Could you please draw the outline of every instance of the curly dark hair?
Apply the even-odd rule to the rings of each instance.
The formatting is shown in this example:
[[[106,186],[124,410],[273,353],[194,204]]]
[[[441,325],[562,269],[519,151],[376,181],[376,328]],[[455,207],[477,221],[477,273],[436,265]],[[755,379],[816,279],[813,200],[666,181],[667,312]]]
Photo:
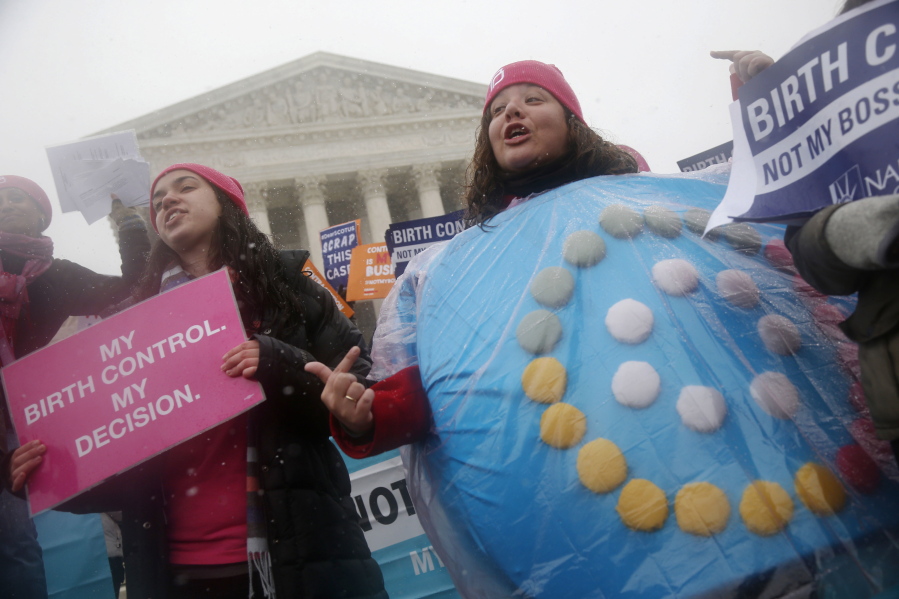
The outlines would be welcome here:
[[[241,210],[213,184],[222,212],[212,237],[207,264],[210,269],[217,269],[228,265],[239,277],[233,287],[244,327],[248,330],[255,330],[267,310],[275,309],[280,319],[273,324],[273,331],[279,332],[303,322],[303,307],[295,292],[287,284],[283,266],[277,250],[271,242]],[[159,293],[162,273],[178,259],[178,254],[159,238],[151,251],[148,262],[136,288],[135,297],[138,301],[151,297]]]
[[[466,227],[482,226],[492,217],[502,211],[502,200],[505,188],[503,172],[497,162],[489,140],[489,125],[492,119],[489,111],[485,111],[478,130],[474,153],[466,174],[466,186],[463,198],[466,209],[464,220]],[[571,169],[575,176],[572,181],[600,175],[616,175],[639,172],[635,158],[609,141],[605,140],[570,111],[565,109],[569,135],[569,149],[559,163],[559,167]]]

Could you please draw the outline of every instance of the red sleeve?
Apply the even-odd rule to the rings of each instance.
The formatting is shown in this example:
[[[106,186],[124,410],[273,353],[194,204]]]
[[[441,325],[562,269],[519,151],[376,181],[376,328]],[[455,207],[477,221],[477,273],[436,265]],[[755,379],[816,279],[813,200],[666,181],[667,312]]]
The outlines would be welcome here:
[[[376,393],[371,407],[375,425],[372,432],[361,437],[353,437],[348,434],[334,416],[330,416],[330,426],[333,438],[346,455],[356,459],[368,457],[421,440],[426,436],[431,426],[431,408],[422,385],[418,366],[413,366],[402,370],[394,375],[377,383],[370,388]]]

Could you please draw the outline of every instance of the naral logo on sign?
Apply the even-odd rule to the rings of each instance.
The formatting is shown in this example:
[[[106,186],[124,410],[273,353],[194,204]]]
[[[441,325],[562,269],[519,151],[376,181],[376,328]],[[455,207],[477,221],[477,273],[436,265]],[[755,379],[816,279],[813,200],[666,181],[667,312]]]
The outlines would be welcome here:
[[[848,170],[829,186],[832,203],[837,204],[845,203],[856,199],[856,193],[862,186],[860,171],[857,164]]]

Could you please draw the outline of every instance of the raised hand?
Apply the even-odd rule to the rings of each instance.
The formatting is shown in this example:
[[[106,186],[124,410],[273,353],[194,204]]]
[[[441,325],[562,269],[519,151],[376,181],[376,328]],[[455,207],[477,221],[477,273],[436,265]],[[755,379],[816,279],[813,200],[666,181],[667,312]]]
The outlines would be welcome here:
[[[317,376],[326,384],[322,394],[322,401],[330,411],[343,425],[350,432],[358,435],[365,434],[373,428],[373,418],[371,408],[375,393],[358,382],[355,375],[348,373],[361,352],[358,347],[352,347],[333,371],[324,364],[317,362],[308,363],[304,366],[306,371]]]
[[[774,60],[769,56],[757,50],[755,51],[710,51],[711,58],[728,60],[732,61],[737,75],[744,83],[756,76],[764,70],[774,64]]]

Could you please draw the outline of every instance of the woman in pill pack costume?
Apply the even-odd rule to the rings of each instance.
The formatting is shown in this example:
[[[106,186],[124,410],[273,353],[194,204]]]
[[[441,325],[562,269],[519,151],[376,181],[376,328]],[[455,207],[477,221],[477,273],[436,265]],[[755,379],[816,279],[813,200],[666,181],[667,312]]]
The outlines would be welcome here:
[[[491,83],[470,176],[469,217],[473,226],[448,243],[431,247],[413,260],[383,305],[373,349],[375,385],[368,389],[339,373],[311,366],[327,382],[323,399],[332,411],[333,437],[351,457],[363,457],[411,442],[402,452],[418,516],[464,597],[548,597],[777,596],[799,589],[846,589],[846,596],[865,597],[896,583],[897,547],[886,531],[897,524],[895,468],[849,399],[857,371],[857,355],[832,323],[847,307],[811,291],[795,274],[778,227],[728,226],[702,239],[708,211],[721,201],[729,172],[727,165],[695,175],[639,175],[627,156],[608,162],[604,173],[581,169],[583,118],[574,93],[556,68],[527,60],[501,68]]]

